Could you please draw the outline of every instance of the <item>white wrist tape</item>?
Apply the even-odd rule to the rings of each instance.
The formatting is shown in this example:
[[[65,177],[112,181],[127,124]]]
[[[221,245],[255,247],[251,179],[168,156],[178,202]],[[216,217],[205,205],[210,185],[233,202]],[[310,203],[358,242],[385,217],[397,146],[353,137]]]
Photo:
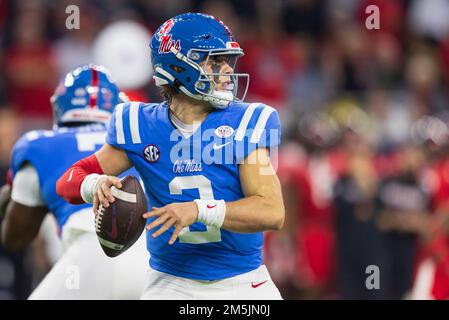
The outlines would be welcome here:
[[[101,179],[107,177],[106,175],[101,175],[97,174],[93,173],[95,174],[90,174],[85,177],[80,187],[80,193],[83,200],[87,203],[93,203],[94,196],[96,193],[99,183]]]
[[[226,210],[226,205],[224,200],[205,200],[197,199],[193,201],[197,204],[198,210],[199,211],[197,221],[204,223],[205,225],[212,226],[219,228],[222,226],[225,218]]]

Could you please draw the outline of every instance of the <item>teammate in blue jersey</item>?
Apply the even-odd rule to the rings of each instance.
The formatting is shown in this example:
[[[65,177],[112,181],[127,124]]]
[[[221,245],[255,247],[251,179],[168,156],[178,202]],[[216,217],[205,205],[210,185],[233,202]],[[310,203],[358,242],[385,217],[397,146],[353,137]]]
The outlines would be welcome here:
[[[262,260],[263,230],[280,230],[284,221],[284,210],[280,185],[269,156],[280,143],[280,126],[278,114],[272,107],[259,103],[243,103],[243,97],[238,97],[240,79],[248,81],[248,75],[234,73],[235,61],[244,54],[229,29],[220,21],[211,16],[195,13],[187,13],[172,18],[159,27],[151,40],[152,60],[155,81],[165,101],[158,104],[148,104],[135,102],[119,104],[115,110],[108,129],[106,144],[92,156],[75,164],[58,180],[57,192],[70,202],[93,201],[95,210],[100,202],[106,207],[115,200],[110,191],[111,186],[122,187],[115,176],[133,165],[141,175],[152,210],[144,215],[147,220],[147,247],[151,255],[149,277],[142,299],[282,299]]]
[[[102,251],[95,234],[94,225],[94,215],[91,204],[73,205],[69,204],[56,194],[56,182],[60,175],[72,164],[98,150],[105,143],[106,125],[115,107],[124,97],[103,67],[91,65],[84,65],[68,73],[60,83],[51,99],[54,109],[54,129],[32,131],[25,134],[14,146],[11,166],[14,176],[11,193],[11,197],[2,226],[2,242],[6,249],[19,250],[29,244],[35,237],[47,212],[51,212],[54,216],[63,242],[64,254],[31,295],[29,299],[137,299],[143,289],[142,278],[146,275],[142,271],[148,258],[143,245],[139,250],[139,245],[116,259],[110,259]],[[127,279],[120,279],[120,273]]]

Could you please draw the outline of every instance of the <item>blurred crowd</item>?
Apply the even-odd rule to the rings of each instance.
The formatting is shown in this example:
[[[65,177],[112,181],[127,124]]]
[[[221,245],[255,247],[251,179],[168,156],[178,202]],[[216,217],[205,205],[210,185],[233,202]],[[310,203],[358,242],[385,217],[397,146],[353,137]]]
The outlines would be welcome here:
[[[238,71],[249,73],[251,77],[247,101],[261,101],[279,110],[283,127],[283,145],[279,148],[276,164],[283,189],[287,216],[284,230],[266,235],[265,261],[285,299],[449,299],[449,0],[164,0],[95,0],[91,1],[21,0],[0,0],[0,184],[4,183],[11,148],[20,134],[29,129],[52,128],[52,113],[49,99],[60,77],[73,67],[90,62],[103,63],[97,53],[122,55],[125,64],[134,58],[98,43],[104,28],[121,21],[134,22],[151,35],[162,22],[179,13],[190,11],[209,13],[222,20],[230,27],[246,54],[239,60]],[[47,250],[52,241],[42,235],[42,240],[25,252],[12,255],[0,249],[0,299],[25,298],[55,260],[57,249]],[[146,101],[161,100],[150,78],[136,72],[135,76],[144,80],[131,83],[124,75],[111,73],[131,98]],[[66,29],[66,7],[74,4],[80,8],[80,29]],[[365,12],[369,4],[379,7],[380,29],[368,30],[365,22],[372,12]],[[373,288],[369,286],[370,266],[378,267],[378,284]],[[147,68],[136,68],[147,75],[151,74],[149,59]],[[146,42],[141,50],[149,49]]]

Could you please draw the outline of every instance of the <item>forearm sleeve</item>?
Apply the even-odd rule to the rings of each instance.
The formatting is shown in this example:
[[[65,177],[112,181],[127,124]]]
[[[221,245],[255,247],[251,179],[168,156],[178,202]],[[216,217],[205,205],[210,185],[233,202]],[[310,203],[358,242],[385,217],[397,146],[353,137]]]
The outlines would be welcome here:
[[[85,202],[81,196],[80,188],[83,181],[87,175],[95,173],[98,174],[103,174],[102,170],[95,154],[92,155],[77,162],[73,165],[61,176],[57,182],[56,188],[57,194],[63,198],[68,202],[72,204],[81,204]]]

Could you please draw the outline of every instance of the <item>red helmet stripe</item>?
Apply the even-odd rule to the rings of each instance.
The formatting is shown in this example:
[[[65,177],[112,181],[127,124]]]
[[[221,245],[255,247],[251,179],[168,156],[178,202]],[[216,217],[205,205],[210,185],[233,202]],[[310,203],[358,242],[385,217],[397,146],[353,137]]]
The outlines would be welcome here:
[[[92,68],[91,67],[92,74],[92,78],[91,87],[94,88],[98,89],[98,91],[96,90],[91,91],[90,94],[89,104],[89,108],[94,108],[97,104],[97,100],[99,92],[98,83],[98,72],[96,69]]]
[[[222,25],[229,38],[230,43],[231,42],[234,41],[233,35],[232,34],[230,30],[224,23],[224,22],[219,19],[218,19],[214,17],[213,18]]]

